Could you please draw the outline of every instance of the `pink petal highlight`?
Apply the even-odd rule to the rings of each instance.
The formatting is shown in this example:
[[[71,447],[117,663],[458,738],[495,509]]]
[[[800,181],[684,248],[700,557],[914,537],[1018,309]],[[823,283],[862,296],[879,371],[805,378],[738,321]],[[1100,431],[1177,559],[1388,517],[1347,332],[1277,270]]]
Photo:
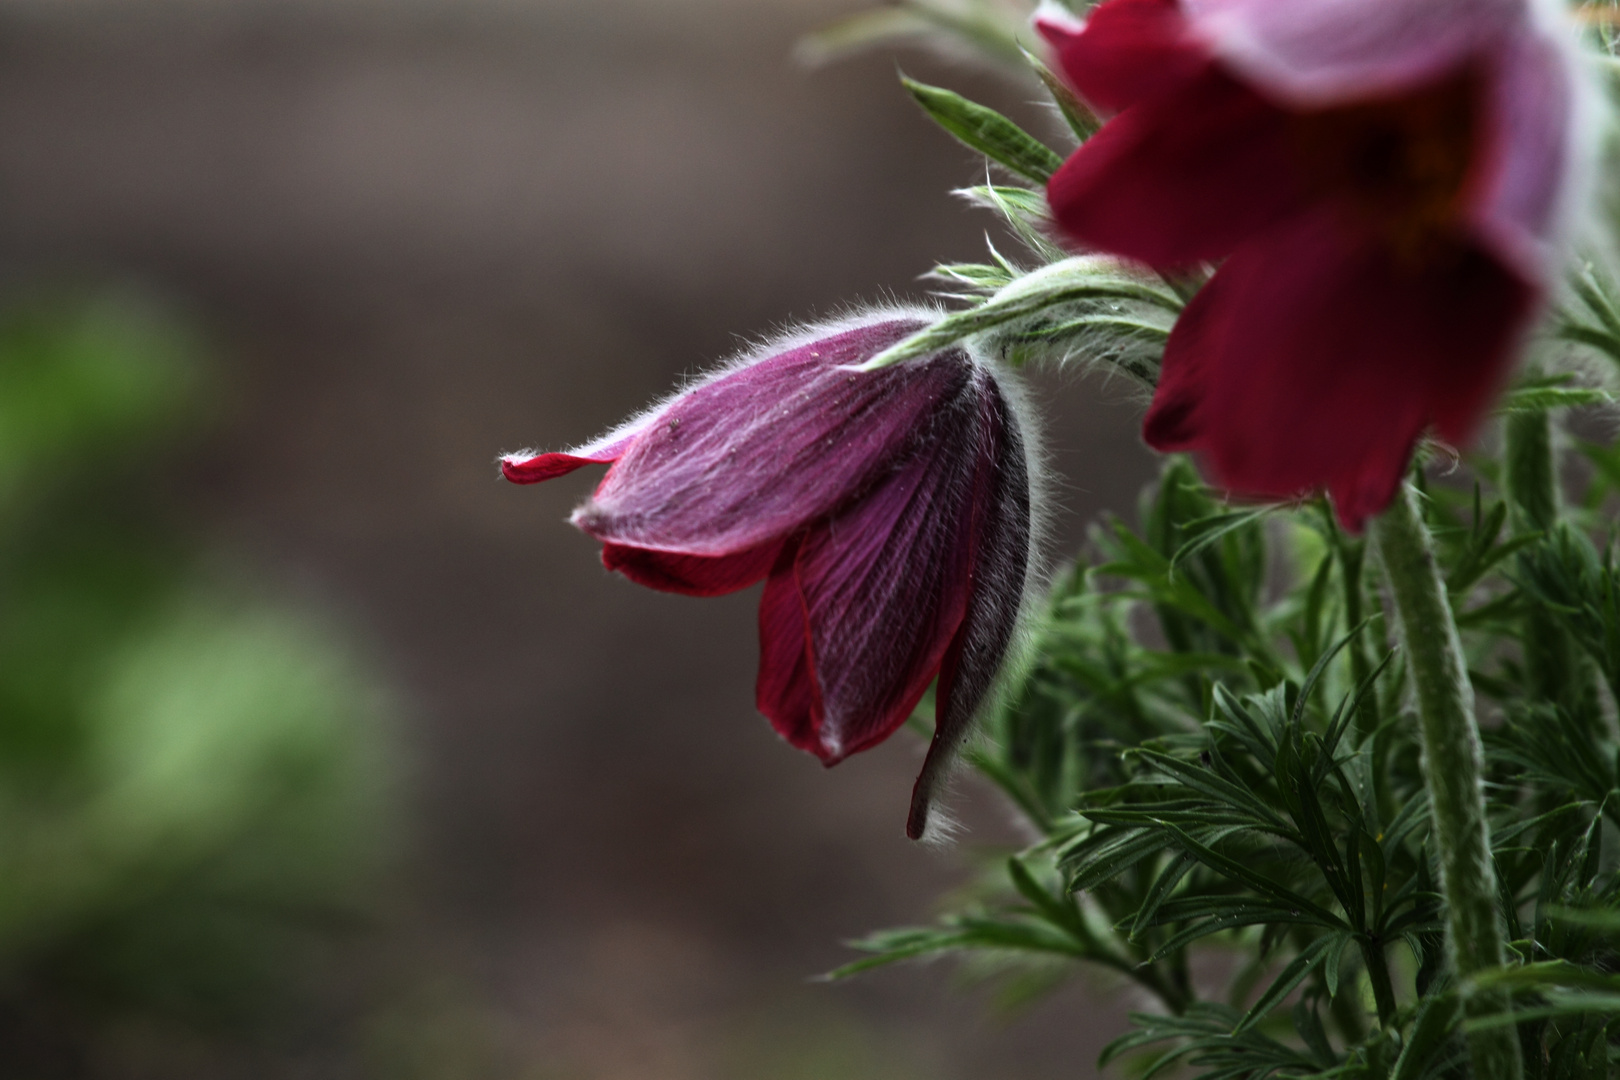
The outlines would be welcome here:
[[[1391,94],[1440,78],[1503,38],[1529,29],[1528,0],[1194,0],[1184,0],[1183,9],[1194,34],[1237,76],[1284,104],[1312,107]]]
[[[697,555],[728,555],[788,535],[809,520],[825,515],[888,469],[938,409],[962,391],[971,368],[955,353],[871,372],[849,370],[920,327],[916,321],[895,320],[864,327],[804,345],[737,370],[681,395],[637,437],[573,520],[582,530],[606,542]]]
[[[1576,152],[1573,128],[1577,92],[1567,56],[1560,44],[1540,36],[1519,36],[1507,41],[1491,56],[1492,82],[1486,109],[1487,141],[1481,178],[1472,197],[1470,217],[1483,239],[1507,265],[1515,267],[1528,282],[1545,281],[1556,268],[1550,241],[1557,232],[1567,206],[1569,177]]]

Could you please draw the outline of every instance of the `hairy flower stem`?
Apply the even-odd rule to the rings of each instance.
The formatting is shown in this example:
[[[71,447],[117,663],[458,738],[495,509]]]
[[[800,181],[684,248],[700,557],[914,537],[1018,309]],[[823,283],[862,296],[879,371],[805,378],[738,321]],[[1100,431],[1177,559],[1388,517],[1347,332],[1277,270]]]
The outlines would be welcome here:
[[[1545,410],[1511,414],[1504,424],[1504,485],[1511,509],[1514,531],[1550,531],[1556,525],[1560,500],[1550,417]],[[1525,616],[1523,639],[1524,659],[1533,697],[1537,700],[1575,705],[1582,696],[1585,680],[1580,657],[1563,625],[1547,610],[1536,605]]]
[[[1404,484],[1391,506],[1373,521],[1373,534],[1394,603],[1396,619],[1417,701],[1425,780],[1429,797],[1447,912],[1449,953],[1458,978],[1466,985],[1469,976],[1500,965],[1505,951],[1496,906],[1496,881],[1490,854],[1482,777],[1483,753],[1473,709],[1473,698],[1457,630],[1414,490]],[[1475,1080],[1520,1080],[1522,1069],[1517,1032],[1511,1024],[1477,1030],[1467,1037]],[[1501,1013],[1509,1006],[1504,994],[1473,993],[1466,1004],[1469,1016]]]
[[[1548,412],[1539,410],[1509,414],[1504,425],[1504,484],[1516,527],[1543,530],[1551,528],[1557,520],[1558,500],[1556,465],[1552,444],[1551,420]]]

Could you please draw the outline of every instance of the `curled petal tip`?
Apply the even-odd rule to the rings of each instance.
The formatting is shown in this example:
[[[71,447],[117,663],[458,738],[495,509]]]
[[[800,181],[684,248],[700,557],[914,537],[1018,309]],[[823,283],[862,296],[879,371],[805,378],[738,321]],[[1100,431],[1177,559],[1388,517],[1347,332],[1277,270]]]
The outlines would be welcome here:
[[[503,477],[510,481],[519,483],[526,482],[521,478],[525,474],[524,465],[538,455],[537,451],[525,450],[501,455],[497,460]]]
[[[515,484],[536,484],[563,476],[587,465],[603,465],[617,457],[617,449],[606,452],[577,452],[537,453],[531,450],[501,455],[501,474]]]
[[[502,455],[499,459],[503,476],[511,482],[522,484],[538,483],[570,473],[586,465],[613,463],[624,453],[634,435],[618,433],[582,447],[566,451],[544,453],[534,450],[525,450]]]
[[[586,464],[593,463],[593,459],[562,453],[537,453],[530,450],[519,453],[504,455],[499,459],[503,477],[510,482],[521,484],[537,483],[570,473]]]

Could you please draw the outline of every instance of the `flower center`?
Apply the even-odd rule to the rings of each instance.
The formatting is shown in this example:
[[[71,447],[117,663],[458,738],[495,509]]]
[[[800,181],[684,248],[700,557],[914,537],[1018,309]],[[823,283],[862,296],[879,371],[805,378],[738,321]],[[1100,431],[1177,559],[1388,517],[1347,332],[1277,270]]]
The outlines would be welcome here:
[[[1298,116],[1295,143],[1314,185],[1324,192],[1344,195],[1364,222],[1383,236],[1400,258],[1423,260],[1454,234],[1478,145],[1482,79],[1471,68],[1438,84],[1388,100],[1322,110]]]

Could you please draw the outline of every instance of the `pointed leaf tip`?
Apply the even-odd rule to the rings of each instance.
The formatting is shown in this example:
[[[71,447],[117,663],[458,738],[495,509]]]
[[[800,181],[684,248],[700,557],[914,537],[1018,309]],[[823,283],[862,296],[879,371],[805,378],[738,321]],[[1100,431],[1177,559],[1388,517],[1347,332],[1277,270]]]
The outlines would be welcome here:
[[[964,144],[1012,172],[1044,186],[1063,163],[1062,157],[995,110],[971,101],[951,91],[919,82],[902,75],[901,80],[906,89],[935,122]]]

